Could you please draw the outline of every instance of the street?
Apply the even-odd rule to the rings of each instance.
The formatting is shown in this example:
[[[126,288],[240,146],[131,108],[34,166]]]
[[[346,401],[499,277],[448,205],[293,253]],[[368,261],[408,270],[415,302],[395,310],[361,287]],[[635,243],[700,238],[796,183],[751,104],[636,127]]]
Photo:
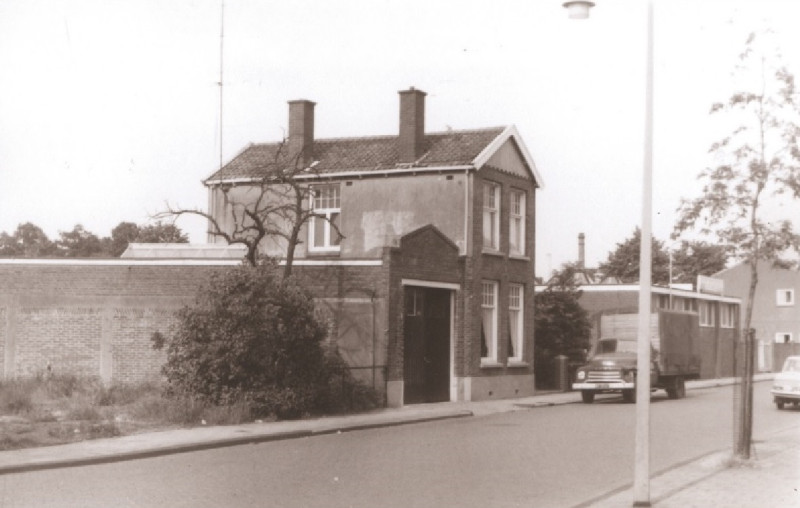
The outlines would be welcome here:
[[[4,475],[0,480],[0,507],[66,506],[99,507],[184,506],[188,507],[251,506],[298,507],[450,507],[571,507],[632,481],[634,405],[622,403],[619,397],[607,396],[590,405],[577,404],[522,410],[516,412],[233,447],[110,464]],[[733,387],[690,390],[684,400],[669,400],[657,392],[651,406],[651,475],[712,451],[733,447]],[[754,437],[757,454],[759,436],[798,425],[798,410],[776,410],[768,393],[771,383],[762,381],[754,386]]]

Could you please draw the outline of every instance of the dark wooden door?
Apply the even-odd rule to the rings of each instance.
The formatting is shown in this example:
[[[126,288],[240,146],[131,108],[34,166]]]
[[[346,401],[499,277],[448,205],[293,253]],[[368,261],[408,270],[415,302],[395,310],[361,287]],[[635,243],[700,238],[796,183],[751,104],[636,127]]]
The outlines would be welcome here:
[[[436,402],[449,400],[450,366],[450,291],[441,289],[405,287],[404,337],[404,403]]]

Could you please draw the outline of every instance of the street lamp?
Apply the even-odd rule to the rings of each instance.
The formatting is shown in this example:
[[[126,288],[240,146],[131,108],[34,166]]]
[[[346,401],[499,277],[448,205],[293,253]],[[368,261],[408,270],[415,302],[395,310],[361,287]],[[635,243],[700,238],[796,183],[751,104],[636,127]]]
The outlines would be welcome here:
[[[633,507],[651,507],[650,498],[649,471],[650,393],[650,346],[650,332],[652,269],[652,169],[653,135],[653,5],[651,0],[647,4],[646,82],[642,209],[640,252],[639,312],[638,318],[636,401],[636,420],[633,501]],[[583,19],[588,17],[590,8],[595,5],[589,1],[567,1],[563,5],[569,12],[570,19]]]
[[[563,3],[563,7],[567,9],[569,14],[568,14],[571,19],[585,19],[589,17],[589,11],[595,4],[590,1],[568,1]]]

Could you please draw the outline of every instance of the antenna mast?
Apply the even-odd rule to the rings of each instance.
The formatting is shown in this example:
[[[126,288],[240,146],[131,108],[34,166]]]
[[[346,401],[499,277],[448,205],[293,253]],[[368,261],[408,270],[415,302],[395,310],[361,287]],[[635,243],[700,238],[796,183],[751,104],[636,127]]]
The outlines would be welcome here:
[[[219,144],[220,153],[219,156],[219,164],[220,170],[223,166],[223,86],[224,52],[224,0],[221,0],[220,34],[219,62],[220,60],[219,77]]]

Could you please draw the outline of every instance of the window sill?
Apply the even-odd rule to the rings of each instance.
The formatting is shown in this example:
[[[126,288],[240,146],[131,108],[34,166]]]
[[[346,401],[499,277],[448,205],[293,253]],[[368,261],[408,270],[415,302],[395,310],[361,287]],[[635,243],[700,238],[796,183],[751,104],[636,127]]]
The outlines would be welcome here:
[[[528,262],[531,260],[528,256],[517,254],[509,254],[509,259]]]
[[[498,250],[484,248],[482,252],[482,254],[487,255],[502,257],[504,256],[504,253]]]
[[[525,368],[530,367],[530,363],[524,361],[518,360],[509,360],[508,365],[509,368]]]
[[[307,257],[339,257],[341,253],[340,249],[334,249],[336,250],[330,249],[332,250],[307,250]]]
[[[482,358],[481,362],[481,366],[480,364],[481,369],[495,369],[504,367],[505,366],[501,363],[497,361],[493,360],[483,360]]]

